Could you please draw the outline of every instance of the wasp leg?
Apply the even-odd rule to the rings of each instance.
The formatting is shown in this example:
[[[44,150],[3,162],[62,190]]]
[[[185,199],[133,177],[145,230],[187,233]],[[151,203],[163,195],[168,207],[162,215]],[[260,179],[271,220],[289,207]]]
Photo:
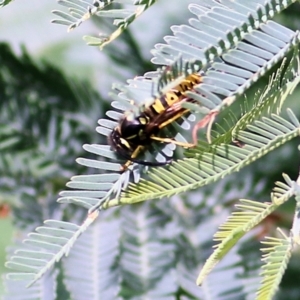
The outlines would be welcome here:
[[[144,146],[140,145],[133,151],[133,152],[130,157],[130,158],[135,159],[139,154],[140,153],[144,150]],[[130,160],[127,160],[125,164],[122,166],[121,167],[120,171],[124,171],[127,170],[128,167],[132,164],[132,160],[128,159]]]
[[[169,138],[163,138],[155,136],[153,136],[149,137],[153,140],[159,141],[163,143],[170,143],[181,146],[185,148],[188,148],[195,147],[195,144],[186,143],[177,141],[173,139]]]
[[[212,125],[218,113],[218,111],[212,111],[207,115],[195,125],[194,129],[192,134],[194,143],[197,144],[197,132],[198,130],[207,126],[207,139],[210,145],[211,143],[211,131]]]
[[[159,125],[158,127],[161,129],[165,127],[182,116],[188,112],[190,111],[187,109],[185,110],[181,110],[181,111],[179,110],[176,115],[175,115],[171,118],[160,124]],[[176,111],[175,109],[174,111]]]

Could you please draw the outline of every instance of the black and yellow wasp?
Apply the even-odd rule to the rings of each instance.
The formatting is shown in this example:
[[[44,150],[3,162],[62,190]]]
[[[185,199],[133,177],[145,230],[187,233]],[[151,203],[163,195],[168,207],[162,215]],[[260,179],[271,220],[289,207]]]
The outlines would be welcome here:
[[[182,102],[193,101],[193,100],[186,97],[185,92],[192,90],[194,86],[202,82],[202,76],[198,73],[192,73],[186,77],[176,86],[161,96],[153,100],[152,104],[148,106],[144,106],[140,113],[136,114],[132,112],[126,112],[123,117],[119,120],[118,124],[112,131],[108,139],[111,146],[114,151],[127,160],[125,164],[122,166],[121,171],[126,170],[133,161],[142,165],[157,166],[168,164],[171,161],[161,162],[151,162],[138,160],[137,158],[154,140],[163,143],[172,143],[187,148],[195,146],[195,144],[183,143],[167,137],[160,137],[159,134],[162,129],[182,116],[191,110],[182,107]]]

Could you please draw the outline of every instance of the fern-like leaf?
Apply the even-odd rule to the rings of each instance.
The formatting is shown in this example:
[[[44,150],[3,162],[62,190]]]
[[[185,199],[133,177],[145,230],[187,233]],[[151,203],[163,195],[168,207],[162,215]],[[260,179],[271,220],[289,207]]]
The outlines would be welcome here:
[[[121,229],[122,240],[121,241],[122,255],[119,262],[120,274],[122,279],[120,294],[126,294],[126,290],[134,291],[131,296],[132,299],[139,299],[141,295],[145,295],[152,299],[168,299],[169,295],[176,292],[176,288],[175,279],[171,272],[174,266],[175,253],[175,247],[169,236],[168,228],[164,228],[165,219],[164,214],[157,214],[155,208],[154,210],[149,202],[149,205],[130,207],[121,210],[121,220],[122,224]]]
[[[120,221],[112,216],[111,211],[108,211],[102,214],[101,219],[97,220],[78,240],[67,257],[63,260],[64,274],[64,281],[69,292],[72,300],[99,299],[114,300],[120,289],[117,284],[119,277],[119,268],[114,267],[116,262],[116,258],[119,254],[120,250],[119,244],[120,238]]]
[[[203,82],[195,87],[195,92],[186,92],[187,96],[199,101],[199,107],[209,115],[209,111],[217,111],[230,104],[236,97],[239,92],[243,91],[260,76],[266,71],[265,67],[256,66],[256,70],[260,70],[255,74],[241,69],[238,65],[235,67],[227,65],[227,62],[221,64],[216,62],[208,72],[203,75]],[[119,163],[90,160],[81,158],[76,161],[86,166],[112,172],[111,176],[115,176],[116,181],[107,181],[107,185],[101,184],[102,189],[97,189],[94,179],[90,176],[90,184],[94,186],[95,191],[89,191],[90,195],[85,195],[89,198],[83,198],[83,191],[66,191],[61,194],[60,202],[75,202],[84,206],[90,208],[94,205],[98,206],[103,200],[119,196],[122,189],[126,188],[130,180],[130,170],[134,176],[134,182],[138,182],[141,175],[140,171],[141,167],[135,164],[128,171],[118,176],[117,172],[121,168]],[[243,117],[236,127],[232,134],[232,139],[236,139],[235,132],[244,127],[255,117],[260,117],[261,113],[270,107],[274,101],[278,102],[281,96],[281,102],[293,90],[299,80],[298,72],[295,66],[298,60],[298,51],[295,51],[291,65],[288,72],[291,83],[286,79],[283,87],[279,90],[270,84],[269,92],[273,92],[268,97],[264,94],[267,98],[258,105],[256,110],[253,110]],[[130,81],[130,85],[123,88],[125,92],[122,92],[117,99],[118,102],[113,102],[112,105],[121,111],[130,109],[136,110],[138,106],[134,106],[128,102],[131,98],[138,104],[152,96],[150,92],[153,82],[144,78],[138,78]],[[101,126],[96,130],[103,135],[108,136],[117,123],[122,114],[115,111],[110,111],[106,114],[114,120],[109,120],[103,119],[98,121]],[[85,145],[85,149],[90,152],[109,159],[117,159],[116,155],[107,145]],[[249,129],[253,131],[257,131],[258,135],[265,135],[270,138],[275,138],[271,125],[264,125],[261,121],[257,121],[255,128],[249,125]],[[157,153],[155,158],[159,161],[166,161],[166,157],[172,156],[174,145],[170,144],[159,150],[160,151],[150,149],[151,153]],[[74,177],[74,181],[69,184],[73,189],[77,187],[83,190],[89,190],[89,177],[84,178],[85,183],[80,180],[84,179],[79,177]],[[271,63],[266,61],[266,66],[269,67],[275,63],[287,49],[292,49],[298,34],[294,33],[289,35],[290,43],[285,49],[283,53],[279,48],[277,58]],[[185,72],[191,68],[188,63],[181,72],[177,72],[177,66],[173,74],[175,77]],[[174,138],[180,141],[184,140],[181,134],[177,134]],[[247,148],[238,150],[235,146],[227,146],[233,150],[243,151]],[[233,80],[240,83],[232,86],[229,80]],[[270,28],[276,26],[272,23]],[[222,88],[220,91],[220,83],[222,83]],[[282,73],[278,72],[277,78]],[[206,159],[211,161],[212,157]],[[245,80],[245,76],[250,78]],[[264,128],[259,129],[260,125]],[[224,154],[227,150],[223,149]],[[244,152],[239,155],[245,155]],[[286,36],[284,40],[288,40]],[[229,63],[233,63],[232,59]],[[227,78],[230,73],[230,78]]]
[[[295,194],[295,188],[294,183],[289,177],[287,174],[283,174],[284,180],[285,178],[286,183],[280,182],[279,181],[275,183],[275,186],[271,195],[272,203],[277,204],[275,205],[280,205],[285,202]]]
[[[208,275],[215,266],[242,237],[250,230],[255,226],[261,222],[264,218],[272,213],[278,206],[274,204],[262,203],[244,199],[240,199],[241,204],[235,205],[243,211],[233,212],[232,214],[224,224],[220,226],[219,230],[214,236],[215,241],[219,242],[219,244],[215,245],[215,249],[213,253],[202,268],[197,280],[197,284],[201,285],[206,276]]]
[[[229,49],[233,48],[246,37],[247,33],[251,38],[252,32],[260,28],[264,31],[264,24],[274,17],[274,14],[279,13],[288,6],[295,2],[295,0],[280,2],[272,0],[264,1],[250,0],[246,2],[242,1],[234,1],[218,2],[211,0],[203,2],[201,0],[198,4],[190,4],[189,8],[192,13],[196,15],[197,19],[190,19],[190,25],[176,26],[172,27],[175,37],[166,37],[167,45],[158,44],[152,52],[155,56],[152,61],[157,64],[164,65],[170,65],[180,54],[186,60],[197,58],[202,61],[206,60],[211,61],[215,56],[219,57]],[[280,39],[285,36],[291,30],[287,29],[282,30],[277,27],[270,30],[266,29],[272,36]],[[245,46],[243,48],[252,53],[251,47]],[[259,51],[261,57],[266,57],[263,51]],[[273,50],[280,44],[275,43]],[[252,37],[251,42],[259,37]]]
[[[281,59],[285,57],[287,53],[294,49],[296,44],[300,42],[300,36],[299,32],[295,32],[287,44],[287,36],[282,40],[275,41],[273,36],[269,34],[267,29],[266,32],[257,30],[250,34],[246,34],[243,40],[237,44],[235,48],[229,50],[221,56],[222,62],[217,60],[212,62],[202,83],[195,87],[197,94],[193,91],[189,91],[185,94],[199,102],[200,106],[207,106],[212,110],[218,112],[231,104],[253,84]],[[272,31],[273,28],[278,29],[278,24],[273,22],[269,22],[263,27]],[[275,49],[269,47],[270,43],[274,43],[278,45]],[[261,50],[264,54],[263,57],[257,55]],[[294,58],[299,58],[296,53]],[[269,41],[265,44],[263,41]],[[251,43],[250,49],[247,49]],[[217,98],[214,94],[219,96]]]
[[[110,34],[106,33],[101,33],[101,37],[95,38],[97,37],[85,36],[84,39],[88,45],[99,46],[101,49],[117,38],[122,32],[146,10],[158,0],[117,0],[119,1],[111,0],[97,0],[90,3],[84,0],[58,0],[58,3],[68,8],[69,13],[55,10],[51,11],[62,19],[51,21],[54,23],[68,26],[68,31],[72,30],[81,25],[85,21],[89,19],[93,16],[97,16],[101,18],[108,18],[113,19],[113,25],[117,26],[117,30]],[[110,9],[105,9],[109,6],[113,5],[115,3],[126,6],[126,8],[120,8],[114,9],[114,7]]]
[[[261,222],[281,205],[290,199],[293,195],[294,191],[292,182],[287,175],[283,175],[288,185],[280,182],[277,182],[271,195],[272,203],[260,203],[260,202],[243,199],[240,200],[241,204],[237,204],[236,207],[242,211],[234,212],[232,214],[224,224],[219,227],[219,231],[215,233],[214,240],[218,242],[218,244],[214,246],[216,248],[201,270],[196,283],[200,286],[207,275],[208,275],[215,266],[243,236]]]
[[[240,131],[237,139],[246,145],[241,148],[236,146],[223,144],[212,146],[209,150],[200,148],[193,150],[193,158],[186,159],[175,162],[170,166],[165,168],[154,169],[149,172],[150,181],[142,179],[138,184],[130,184],[129,188],[123,193],[119,199],[113,199],[106,202],[104,206],[105,208],[121,204],[130,204],[147,200],[171,196],[183,192],[194,189],[215,181],[238,170],[264,155],[270,151],[299,135],[299,124],[294,115],[289,122],[277,115],[273,115],[269,118],[263,117],[261,121],[257,121],[253,124],[259,133],[258,135],[255,131]]]
[[[271,300],[275,294],[278,289],[279,284],[286,269],[291,256],[293,246],[291,239],[287,238],[277,238],[268,237],[261,243],[266,246],[261,249],[263,253],[263,260],[265,264],[262,271],[261,276],[263,277],[262,282],[257,294],[257,300]]]
[[[15,253],[6,264],[5,266],[18,272],[12,273],[7,274],[7,278],[10,279],[27,281],[29,286],[30,286],[43,276],[50,268],[65,255],[69,253],[70,249],[78,238],[90,225],[96,218],[97,213],[96,211],[92,216],[91,214],[87,220],[80,226],[71,223],[53,220],[49,220],[45,221],[46,226],[36,228],[37,233],[31,233],[24,242],[35,250],[25,250],[27,249],[17,250]]]
[[[120,174],[119,157],[106,145],[84,145],[86,151],[101,156],[99,160],[81,158],[77,160],[82,165],[99,169],[102,174],[75,176],[67,185],[78,190],[62,192],[61,202],[76,203],[88,208],[99,207],[99,201],[104,203],[104,208],[122,204],[131,203],[172,195],[199,187],[214,181],[236,171],[289,140],[299,135],[299,122],[291,111],[287,111],[291,120],[287,121],[275,114],[249,124],[249,119],[244,122],[245,127],[236,133],[235,138],[241,142],[242,148],[226,143],[217,143],[210,147],[205,144],[205,150],[200,146],[189,153],[190,157],[165,168],[154,170],[149,173],[150,180],[141,180],[138,185],[130,184],[130,188],[121,194],[127,188],[133,174],[134,182],[138,182],[143,174],[137,164],[133,164],[128,171]],[[274,1],[264,1],[264,5],[256,6],[260,1],[249,1],[245,3],[238,1],[217,1],[208,1],[213,24],[210,31],[218,24],[230,20],[230,16],[243,15],[241,25],[234,22],[227,28],[226,35],[220,40],[218,36],[204,52],[196,47],[190,47],[190,42],[182,46],[179,41],[171,42],[166,54],[167,65],[174,65],[175,59],[182,54],[184,63],[194,61],[208,71],[203,77],[204,82],[187,95],[199,102],[201,109],[206,109],[206,114],[214,110],[220,111],[224,107],[230,104],[251,85],[299,43],[299,33],[291,31],[273,22],[264,21],[294,1],[289,1],[281,5]],[[20,274],[21,278],[35,281],[68,252],[78,238],[98,216],[98,211],[90,215],[82,226],[50,221],[48,228],[39,229],[38,234],[31,234],[28,240],[28,244],[39,247],[50,252],[43,252],[43,259],[35,261],[30,255],[30,251],[24,250],[21,257],[16,256],[8,264],[11,268],[26,270],[27,274]],[[108,111],[109,120],[100,120],[97,131],[107,137],[117,123],[124,110],[137,109],[137,105],[132,105],[129,100],[137,100],[137,103],[145,103],[151,94],[154,82],[145,76],[131,81],[116,98],[117,100],[111,105],[119,111]],[[124,244],[128,249],[127,258],[122,262],[125,275],[132,275],[129,283],[124,275],[124,294],[128,286],[140,288],[138,292],[154,291],[151,296],[158,292],[160,297],[166,296],[168,291],[162,291],[158,277],[148,273],[142,260],[138,261],[131,251],[136,252],[140,245]],[[127,222],[124,231],[130,238],[142,238],[149,232],[136,230],[139,234],[133,235],[132,222]],[[174,149],[173,145],[168,145],[160,152],[156,152],[158,161],[163,161],[167,156],[171,156]],[[78,16],[80,10],[76,6],[82,0],[62,1]],[[169,263],[163,258],[159,258],[146,249],[148,255],[146,259],[154,265],[158,262]],[[130,219],[138,218],[137,224],[144,224],[144,215],[133,215]],[[146,273],[141,282],[138,276],[140,268]],[[168,272],[162,282],[172,282]],[[219,8],[220,12],[211,10],[213,4]],[[159,80],[164,78],[158,74],[153,77]],[[197,31],[192,31],[192,38],[198,35]],[[175,139],[184,138],[178,134]],[[197,11],[197,7],[193,5],[193,11]],[[127,26],[121,23],[122,30]],[[245,15],[250,9],[251,15]],[[106,5],[113,1],[105,1]],[[243,64],[246,69],[240,69]],[[7,140],[9,144],[15,141]],[[133,269],[135,274],[129,274]],[[10,276],[18,278],[17,274]],[[76,292],[76,286],[71,288]],[[210,18],[203,18],[206,22]],[[138,4],[146,4],[139,1]]]
[[[58,269],[53,269],[55,270],[48,271],[45,276],[36,282],[35,286],[27,287],[29,280],[23,280],[22,273],[19,279],[22,279],[16,284],[16,279],[5,279],[6,292],[2,300],[13,300],[36,299],[57,299],[57,277],[59,273]],[[31,266],[33,266],[34,258],[36,258],[35,262],[37,262],[39,256],[32,253],[32,257]],[[38,264],[34,265],[37,266]],[[28,261],[25,262],[28,263]]]

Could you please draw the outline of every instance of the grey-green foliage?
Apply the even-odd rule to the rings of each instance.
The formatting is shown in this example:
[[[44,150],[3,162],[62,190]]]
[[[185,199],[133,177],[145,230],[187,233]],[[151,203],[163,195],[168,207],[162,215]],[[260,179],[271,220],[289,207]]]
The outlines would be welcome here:
[[[135,206],[123,207],[114,212],[93,211],[80,226],[72,223],[82,219],[82,212],[75,213],[72,208],[64,212],[58,208],[46,216],[68,222],[49,220],[34,233],[30,234],[26,242],[32,249],[17,250],[7,265],[25,273],[17,272],[9,276],[28,282],[39,280],[25,292],[20,289],[18,297],[26,293],[33,295],[37,287],[55,287],[57,271],[61,270],[57,288],[58,298],[63,293],[69,294],[72,299],[116,299],[116,294],[122,299],[174,299],[179,297],[183,299],[253,299],[253,295],[259,287],[258,272],[260,266],[251,262],[260,260],[256,250],[242,246],[261,235],[259,231],[247,233],[256,223],[248,219],[253,216],[249,212],[227,229],[241,224],[240,234],[234,235],[234,242],[244,236],[241,245],[230,244],[216,250],[219,258],[226,256],[203,282],[203,288],[196,287],[195,282],[200,266],[209,255],[213,233],[225,218],[232,203],[238,198],[269,199],[269,188],[264,184],[272,173],[268,171],[266,162],[262,171],[260,164],[253,162],[299,135],[299,123],[291,109],[286,117],[277,115],[289,92],[293,92],[299,80],[299,52],[295,50],[291,60],[283,66],[275,79],[252,105],[244,106],[244,116],[222,133],[214,130],[212,134],[213,144],[200,143],[196,149],[188,152],[187,157],[165,168],[153,168],[145,178],[144,168],[136,165],[123,174],[119,174],[120,160],[103,139],[103,144],[84,145],[85,150],[101,159],[79,158],[78,163],[97,169],[96,174],[74,176],[67,185],[73,189],[62,192],[60,202],[74,203],[89,208],[99,205],[106,208],[122,204],[127,204],[165,197],[189,191],[201,186],[201,190],[190,193],[182,199],[177,197]],[[226,117],[225,107],[230,105],[283,57],[297,47],[300,34],[267,20],[291,3],[276,1],[206,1],[199,5],[190,5],[190,11],[200,18],[191,20],[192,29],[187,26],[173,27],[175,37],[167,37],[167,45],[158,45],[154,53],[154,62],[170,65],[173,77],[183,77],[193,68],[205,69],[204,82],[187,95],[200,102],[192,108],[203,114],[213,111]],[[152,97],[153,82],[160,87],[158,94],[164,93],[173,83],[164,77],[168,72],[161,74],[156,72],[131,80],[128,86],[121,87],[122,92],[114,97],[113,108],[107,115],[110,119],[101,119],[97,131],[105,136],[109,134],[125,109],[137,109],[127,100],[134,99],[138,104]],[[267,280],[260,293],[274,294],[285,269],[291,250],[290,244],[297,240],[297,218],[295,218],[292,237],[284,244],[288,246],[282,256],[278,254],[278,248],[268,249],[264,276],[272,266],[272,256],[277,260],[283,258],[281,271],[275,281]],[[297,192],[297,183],[288,180],[289,185],[279,184],[279,190],[272,199],[277,206],[276,198],[284,186],[289,192],[286,200]],[[158,161],[172,155],[174,147],[170,146],[154,149]],[[50,273],[49,282],[44,282],[48,277],[43,276],[65,253],[70,255]],[[4,147],[8,148],[16,142],[13,135],[5,140]],[[222,21],[231,25],[221,27],[219,40],[216,30]],[[199,24],[209,20],[210,24],[202,33]],[[211,39],[200,45],[200,41],[209,31]],[[13,287],[8,279],[9,293],[7,299],[11,299]],[[210,186],[205,185],[221,179],[227,175],[232,175]],[[180,127],[190,128],[186,120]],[[129,183],[133,173],[136,184]],[[176,135],[176,140],[184,139],[184,135]],[[55,118],[50,128],[59,123]],[[284,155],[279,155],[281,161],[284,166]],[[34,209],[34,197],[29,208]],[[248,208],[257,212],[254,204]],[[36,170],[37,176],[42,171],[41,167]],[[298,156],[295,146],[291,151]],[[252,167],[240,170],[251,163]],[[12,130],[5,127],[4,133]],[[62,136],[53,134],[58,140]],[[71,134],[62,137],[75,137]],[[33,162],[28,155],[27,161]],[[92,98],[88,94],[84,99]],[[174,72],[179,66],[179,72]]]
[[[44,220],[49,218],[62,219],[65,213],[73,215],[75,211],[70,207],[64,210],[56,202],[57,192],[63,188],[66,180],[74,171],[74,167],[80,172],[84,172],[80,166],[74,166],[75,155],[82,151],[82,144],[86,139],[90,139],[96,136],[94,132],[86,129],[93,126],[93,117],[95,121],[101,112],[101,107],[99,103],[99,95],[93,91],[88,83],[65,77],[59,70],[41,62],[35,63],[24,49],[20,57],[15,56],[7,44],[0,44],[0,53],[1,68],[0,75],[0,116],[0,141],[1,146],[0,165],[0,177],[1,203],[8,203],[11,207],[15,224],[20,231],[19,235],[22,240],[25,233],[40,225]],[[48,294],[48,296],[56,294],[57,280],[57,270],[47,275],[33,291],[17,290],[14,281],[8,281],[7,286],[16,296],[27,295]],[[83,218],[82,211],[77,209],[77,219]],[[26,262],[22,258],[20,263]],[[17,286],[22,288],[22,284]]]
[[[45,219],[55,215],[55,209],[61,210],[55,202],[56,193],[64,186],[65,179],[73,174],[75,154],[81,151],[84,140],[97,136],[85,128],[92,126],[92,119],[96,119],[101,112],[101,106],[94,104],[99,102],[99,97],[96,92],[91,90],[87,82],[77,82],[67,78],[56,69],[46,64],[37,65],[24,50],[20,58],[15,56],[7,44],[1,44],[0,55],[1,69],[0,104],[1,124],[0,141],[1,155],[0,159],[1,187],[2,194],[5,199],[11,199],[16,204],[13,208],[16,214],[16,222],[20,222],[24,226],[28,226],[32,223],[41,222]],[[44,204],[48,208],[45,212],[35,202],[42,196]],[[28,210],[24,210],[23,206],[27,206]],[[78,171],[83,170],[78,166]]]
[[[90,2],[79,0],[59,0],[58,3],[68,8],[68,14],[63,11],[54,10],[53,13],[62,19],[56,19],[52,21],[54,23],[68,26],[68,32],[80,26],[84,22],[88,20],[93,16],[100,17],[100,20],[107,18],[108,19],[113,19],[113,25],[117,27],[117,29],[109,33],[104,22],[102,25],[101,32],[98,37],[84,36],[84,39],[88,45],[98,46],[102,48],[113,41],[124,32],[123,31],[145,11],[158,0],[117,0],[119,1],[111,0],[95,0]]]
[[[4,6],[10,3],[12,0],[2,0],[0,3],[0,7]]]

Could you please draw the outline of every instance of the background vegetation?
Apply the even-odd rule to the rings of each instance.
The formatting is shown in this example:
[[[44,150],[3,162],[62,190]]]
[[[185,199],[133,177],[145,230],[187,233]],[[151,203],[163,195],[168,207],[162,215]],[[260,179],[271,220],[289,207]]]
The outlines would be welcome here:
[[[171,34],[170,25],[185,24],[190,16],[187,7],[191,1],[177,1],[176,5],[166,0],[154,4],[118,38],[100,52],[98,48],[86,46],[80,37],[87,33],[97,32],[96,28],[107,25],[93,19],[67,35],[65,28],[49,23],[51,9],[58,9],[55,1],[38,1],[30,7],[18,0],[1,9],[0,80],[0,241],[1,269],[2,273],[7,246],[16,245],[45,220],[56,219],[80,224],[86,215],[86,210],[74,205],[63,205],[56,202],[59,192],[65,189],[66,182],[74,175],[97,173],[74,162],[77,157],[96,158],[82,149],[82,144],[93,143],[105,144],[106,140],[94,130],[98,121],[110,107],[111,99],[108,94],[112,84],[157,69],[150,62],[150,49],[166,35]],[[41,282],[35,299],[80,299],[71,292],[76,291],[74,285],[82,269],[87,270],[89,280],[79,288],[84,291],[81,299],[91,299],[90,290],[95,299],[116,299],[117,293],[121,299],[206,299],[242,299],[242,294],[250,300],[257,285],[260,262],[259,242],[265,235],[277,237],[276,228],[289,229],[292,224],[295,202],[289,201],[246,236],[241,244],[233,249],[200,290],[194,283],[200,268],[211,252],[213,234],[234,208],[234,204],[242,197],[263,202],[268,201],[275,182],[282,179],[282,172],[294,179],[298,178],[299,160],[298,140],[294,139],[235,174],[195,191],[168,199],[109,209],[102,213],[97,225],[84,234],[72,250],[69,259],[58,264],[55,269],[63,272],[52,273]],[[280,285],[278,299],[300,299],[298,279],[300,275],[299,252],[295,252]],[[300,4],[296,3],[276,18],[277,22],[294,30],[300,30]],[[270,71],[246,93],[245,98],[250,104],[257,90],[264,88],[269,79]],[[296,89],[285,105],[291,108],[300,117],[299,105],[300,89]],[[240,115],[241,101],[231,108],[234,114]],[[72,257],[72,253],[81,253],[82,257]],[[92,250],[85,254],[81,247]],[[51,293],[46,293],[47,289],[54,291],[53,298]],[[12,299],[14,295],[9,294],[6,299]],[[72,270],[71,265],[76,265],[78,269]],[[111,272],[106,274],[108,264]],[[153,19],[156,25],[153,31]]]

